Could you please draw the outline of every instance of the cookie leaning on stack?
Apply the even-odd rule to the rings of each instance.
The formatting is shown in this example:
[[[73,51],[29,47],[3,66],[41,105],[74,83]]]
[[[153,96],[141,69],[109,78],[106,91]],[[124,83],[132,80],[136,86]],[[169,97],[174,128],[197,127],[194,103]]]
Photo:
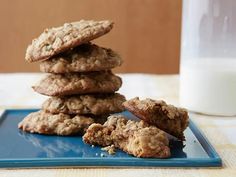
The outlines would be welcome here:
[[[119,55],[111,49],[103,48],[91,43],[90,41],[107,33],[112,29],[113,23],[109,21],[89,21],[81,20],[81,21],[65,24],[61,27],[46,29],[38,38],[33,40],[31,45],[28,46],[25,59],[29,62],[40,62],[40,71],[50,73],[32,88],[38,93],[52,97],[47,100],[43,103],[42,110],[32,113],[25,117],[23,121],[18,124],[19,128],[30,133],[51,134],[64,135],[83,134],[89,125],[95,122],[104,123],[108,114],[124,111],[122,104],[125,100],[124,96],[115,92],[121,87],[122,82],[121,78],[112,73],[111,69],[121,65],[122,61]]]

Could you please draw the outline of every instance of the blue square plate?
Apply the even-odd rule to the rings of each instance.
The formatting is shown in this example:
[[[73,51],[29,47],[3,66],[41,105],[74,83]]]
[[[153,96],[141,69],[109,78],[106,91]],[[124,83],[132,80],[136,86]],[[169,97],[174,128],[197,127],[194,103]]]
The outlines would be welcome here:
[[[222,165],[221,159],[209,142],[192,121],[190,121],[189,129],[188,127],[185,132],[186,142],[172,141],[171,146],[171,151],[172,155],[171,158],[165,159],[141,158],[137,158],[118,150],[115,155],[110,155],[103,151],[98,146],[92,147],[84,143],[83,142],[80,136],[72,136],[68,137],[56,136],[48,136],[36,134],[25,133],[17,128],[17,124],[28,114],[36,110],[30,110],[6,110],[0,118],[0,167],[4,168],[21,167],[50,167],[73,166],[118,166],[122,167],[127,166],[152,167],[156,166],[161,167],[216,167]],[[124,112],[124,114],[131,119],[136,119],[133,115],[128,112]]]

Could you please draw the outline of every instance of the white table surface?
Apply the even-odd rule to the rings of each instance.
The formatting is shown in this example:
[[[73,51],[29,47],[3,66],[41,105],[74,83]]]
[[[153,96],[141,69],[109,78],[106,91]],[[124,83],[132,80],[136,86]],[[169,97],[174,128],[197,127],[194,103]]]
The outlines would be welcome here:
[[[146,176],[159,176],[157,177],[167,176],[174,177],[181,176],[203,177],[208,176],[217,177],[215,176],[236,177],[236,117],[223,117],[209,116],[191,113],[190,114],[191,118],[194,120],[212,143],[223,160],[223,168],[78,168],[62,168],[58,169],[54,168],[50,169],[0,169],[0,177],[16,176],[20,177],[53,176],[61,177],[80,176],[91,176],[95,177],[102,176],[110,176],[114,177],[119,176],[141,177]],[[159,75],[137,74],[123,74],[119,75],[123,78],[123,85],[119,92],[125,95],[128,99],[137,96],[143,98],[147,97],[155,99],[163,99],[172,104],[178,105],[178,75]],[[41,104],[47,97],[41,95],[34,92],[30,87],[41,78],[43,74],[35,73],[16,73],[14,74],[0,74],[0,112],[7,108],[39,108]],[[0,141],[0,146],[3,146]]]

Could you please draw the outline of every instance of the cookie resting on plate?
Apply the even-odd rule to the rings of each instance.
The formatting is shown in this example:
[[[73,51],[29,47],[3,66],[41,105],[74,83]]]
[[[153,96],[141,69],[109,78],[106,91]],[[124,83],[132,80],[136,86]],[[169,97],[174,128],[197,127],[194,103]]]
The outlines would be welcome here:
[[[161,100],[146,99],[142,100],[141,100],[137,97],[123,103],[124,107],[139,118],[148,123],[152,125],[154,125],[166,132],[176,137],[181,140],[185,140],[184,133],[183,134],[184,131],[187,127],[189,122],[189,118],[187,110],[183,108],[178,108],[172,105],[166,104],[166,102]]]
[[[70,116],[72,115],[62,114],[64,113],[56,114],[47,113],[44,111],[40,111],[36,112],[33,112],[28,115],[18,124],[18,128],[23,130],[27,132],[34,133],[52,135],[66,135],[83,134],[90,124],[94,123],[94,119],[90,117],[78,115]]]
[[[103,124],[104,125],[95,123],[90,125],[83,137],[84,142],[90,144],[105,146],[109,146],[113,145],[118,148],[128,153],[137,157],[146,157],[161,158],[165,158],[170,157],[170,153],[169,142],[166,133],[154,126],[151,126],[143,121],[138,122],[131,120],[126,119],[123,115],[113,115],[107,118],[109,119]]]

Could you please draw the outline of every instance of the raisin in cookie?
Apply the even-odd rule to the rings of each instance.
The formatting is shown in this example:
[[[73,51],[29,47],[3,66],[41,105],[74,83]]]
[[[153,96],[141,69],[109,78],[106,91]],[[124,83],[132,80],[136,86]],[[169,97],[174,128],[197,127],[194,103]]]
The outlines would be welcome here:
[[[87,117],[79,115],[72,116],[65,114],[61,113],[59,114],[55,114],[47,113],[43,111],[39,111],[30,114],[23,119],[18,125],[18,128],[23,130],[24,131],[32,133],[46,134],[51,135],[66,135],[83,134],[90,124],[94,123],[94,119]]]
[[[51,57],[57,54],[84,43],[99,37],[107,33],[111,30],[113,26],[113,22],[106,20],[102,21],[84,20],[77,21],[79,22],[65,23],[63,26],[49,29],[46,29],[38,38],[34,39],[27,49],[25,59],[30,62],[32,62],[49,59]]]
[[[55,74],[52,74],[48,75],[44,78],[37,84],[33,87],[34,90],[39,93],[44,95],[53,96],[60,96],[78,94],[99,93],[112,93],[118,90],[121,86],[122,82],[121,78],[113,74],[112,72],[108,71],[102,71],[100,72],[93,72],[84,74],[80,73]]]
[[[165,102],[161,100],[157,100],[147,99],[141,100],[137,97],[123,103],[124,107],[135,115],[139,118],[152,125],[154,125],[168,133],[176,137],[181,140],[185,140],[184,133],[183,133],[186,128],[187,128],[189,120],[188,113],[186,109],[174,107],[173,105],[169,105]]]
[[[41,62],[40,65],[40,69],[42,72],[53,73],[59,73],[80,72],[84,72],[97,71],[108,70],[121,65],[122,61],[120,57],[117,53],[110,49],[97,46],[97,45],[89,43],[87,43],[79,46],[71,50],[65,51],[65,52],[58,55],[47,60]]]
[[[43,103],[42,108],[44,110],[51,113],[57,113],[76,114],[86,114],[101,115],[122,112],[124,109],[122,105],[123,102],[127,100],[125,98],[123,95],[116,93],[112,94],[80,95],[69,96],[59,97],[53,97],[49,98]]]
[[[138,122],[130,120],[127,120],[124,116],[118,115],[114,115],[107,118],[109,119],[102,125],[95,123],[90,125],[83,137],[84,142],[90,144],[105,146],[109,146],[113,145],[118,148],[128,153],[138,157],[147,157],[162,158],[166,158],[170,156],[170,152],[169,143],[166,133],[154,126],[150,126],[146,123],[142,121]]]

